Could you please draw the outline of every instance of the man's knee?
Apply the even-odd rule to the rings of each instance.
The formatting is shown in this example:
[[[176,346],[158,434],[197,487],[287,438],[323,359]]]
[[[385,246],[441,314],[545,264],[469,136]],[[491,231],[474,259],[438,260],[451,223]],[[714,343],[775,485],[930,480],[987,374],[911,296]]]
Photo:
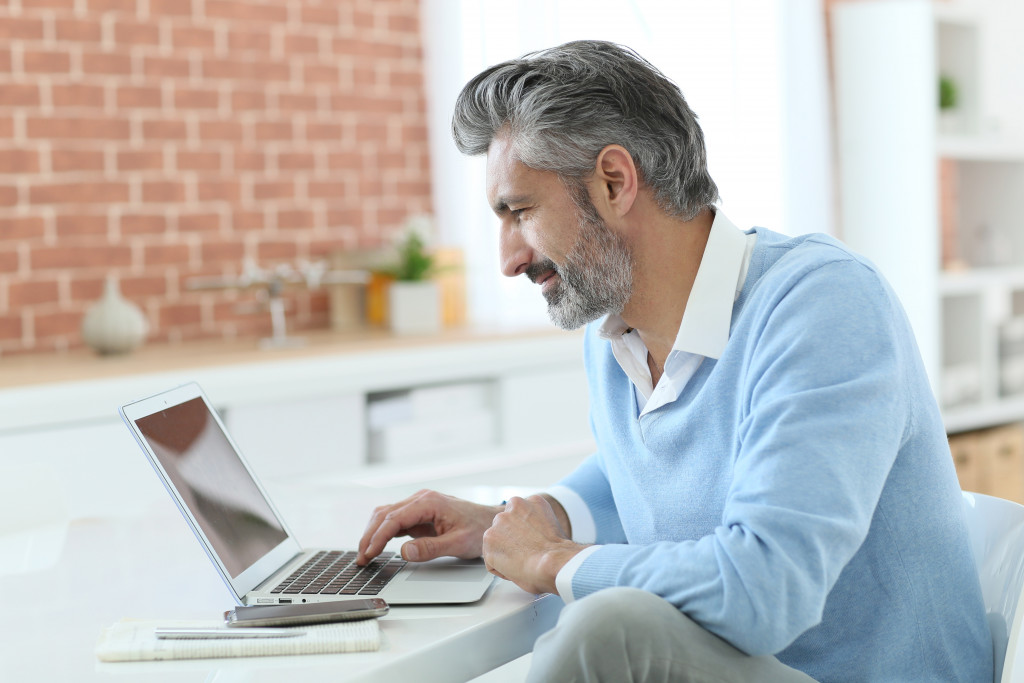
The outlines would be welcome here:
[[[577,642],[601,642],[646,630],[654,622],[681,616],[676,608],[658,596],[643,590],[627,587],[614,587],[604,589],[571,603],[564,608],[558,622],[558,628],[567,637]],[[661,613],[661,619],[651,617]]]
[[[680,621],[689,622],[674,606],[654,594],[634,588],[615,587],[601,590],[566,606],[559,618],[557,626],[539,639],[535,645],[530,681],[580,681],[657,680],[658,676],[650,677],[652,668],[671,668],[675,655],[673,651],[673,635]]]
[[[651,593],[634,588],[616,587],[601,590],[566,606],[555,628],[537,640],[529,681],[618,681],[622,680],[673,681],[777,681],[813,683],[806,675],[784,666],[772,657],[749,657],[693,621],[667,601]]]

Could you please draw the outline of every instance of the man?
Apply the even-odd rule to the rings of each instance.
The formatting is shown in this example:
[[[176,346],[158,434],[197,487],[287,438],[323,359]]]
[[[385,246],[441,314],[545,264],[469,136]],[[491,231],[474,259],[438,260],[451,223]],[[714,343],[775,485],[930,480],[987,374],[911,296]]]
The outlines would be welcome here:
[[[457,146],[466,154],[487,154],[487,197],[499,218],[502,269],[507,276],[525,275],[541,287],[553,322],[569,330],[589,323],[583,343],[597,452],[546,494],[495,506],[478,505],[426,491],[375,511],[359,548],[364,563],[396,535],[413,536],[401,549],[405,559],[482,556],[492,572],[531,592],[556,592],[568,602],[556,628],[535,644],[532,680],[897,681],[980,681],[992,678],[992,647],[962,516],[962,503],[942,423],[908,324],[894,294],[871,264],[823,234],[791,238],[760,228],[741,232],[715,207],[717,188],[707,173],[702,132],[678,88],[637,54],[614,44],[578,41],[492,67],[468,82],[458,100],[452,126]]]

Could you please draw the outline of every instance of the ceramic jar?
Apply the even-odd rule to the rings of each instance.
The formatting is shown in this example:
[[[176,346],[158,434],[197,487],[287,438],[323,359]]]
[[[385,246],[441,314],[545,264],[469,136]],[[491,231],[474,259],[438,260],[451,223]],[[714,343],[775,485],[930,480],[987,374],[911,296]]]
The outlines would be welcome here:
[[[140,308],[122,296],[117,279],[111,276],[106,281],[104,292],[101,298],[87,310],[82,323],[82,338],[88,346],[103,355],[121,354],[130,352],[142,343],[148,331],[148,322]]]
[[[437,281],[427,280],[425,281],[394,281],[389,286],[389,316],[391,331],[398,335],[436,334],[440,329],[441,325],[440,294]]]

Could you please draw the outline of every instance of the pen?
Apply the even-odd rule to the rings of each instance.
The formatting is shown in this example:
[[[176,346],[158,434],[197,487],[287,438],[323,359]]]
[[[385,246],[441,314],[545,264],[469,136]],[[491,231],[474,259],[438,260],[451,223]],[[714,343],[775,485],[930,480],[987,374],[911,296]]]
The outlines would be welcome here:
[[[159,628],[155,629],[155,634],[158,639],[238,639],[261,638],[285,638],[305,635],[305,631],[296,630],[292,628],[239,628],[235,629],[221,628]]]

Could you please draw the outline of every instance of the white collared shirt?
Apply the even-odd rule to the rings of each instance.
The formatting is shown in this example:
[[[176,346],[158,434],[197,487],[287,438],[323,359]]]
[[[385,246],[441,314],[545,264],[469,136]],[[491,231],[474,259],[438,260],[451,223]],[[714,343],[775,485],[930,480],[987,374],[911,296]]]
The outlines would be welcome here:
[[[634,386],[639,417],[676,400],[705,357],[717,359],[723,352],[729,337],[733,305],[743,288],[757,236],[754,232],[747,234],[739,229],[720,211],[716,211],[711,230],[675,341],[667,359],[662,376],[655,387],[647,361],[648,350],[638,334],[630,331],[620,315],[609,315],[598,330],[599,337],[610,340],[613,355]],[[554,486],[547,492],[564,507],[569,518],[574,542],[588,544],[596,541],[596,528],[592,515],[581,497],[568,487]],[[556,576],[556,586],[566,603],[573,599],[571,586],[574,574],[588,556],[601,546],[592,546],[574,556]]]

